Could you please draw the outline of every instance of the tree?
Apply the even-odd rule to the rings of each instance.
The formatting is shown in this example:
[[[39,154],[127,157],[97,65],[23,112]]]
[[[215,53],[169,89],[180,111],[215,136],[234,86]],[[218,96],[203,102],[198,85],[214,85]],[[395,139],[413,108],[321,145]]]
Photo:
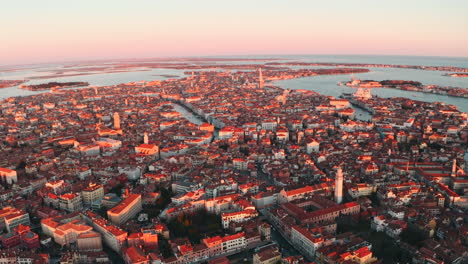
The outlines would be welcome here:
[[[417,246],[418,247],[422,246],[422,241],[423,241],[427,238],[425,234],[419,230],[409,227],[402,232],[400,236],[403,241],[411,245]]]
[[[120,183],[118,184],[109,191],[110,193],[114,193],[118,196],[120,197],[122,194],[122,190],[124,186],[122,183]]]
[[[173,256],[173,252],[168,242],[162,235],[158,235],[158,248],[160,252],[164,258],[168,258],[172,256]]]

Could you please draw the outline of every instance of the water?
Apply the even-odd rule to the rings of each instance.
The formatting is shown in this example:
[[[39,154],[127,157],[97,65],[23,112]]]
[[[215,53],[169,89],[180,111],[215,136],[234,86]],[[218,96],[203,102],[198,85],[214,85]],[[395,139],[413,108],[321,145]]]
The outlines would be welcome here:
[[[223,58],[250,58],[254,59],[271,58],[282,58],[278,62],[296,61],[303,62],[361,63],[399,64],[408,65],[468,67],[468,58],[432,57],[388,56],[327,55],[264,55],[262,56],[219,56]],[[35,84],[56,81],[62,82],[71,81],[83,81],[88,82],[93,86],[115,85],[121,83],[134,82],[142,80],[163,80],[176,77],[167,77],[159,75],[174,75],[184,77],[184,70],[168,69],[150,69],[146,71],[135,71],[112,73],[103,73],[88,75],[29,80],[28,84]],[[388,68],[369,68],[372,72],[359,74],[355,74],[356,78],[379,80],[391,79],[412,80],[427,84],[468,88],[468,78],[458,78],[442,76],[446,72]],[[350,80],[350,75],[331,75],[327,76],[318,76],[279,81],[273,83],[283,88],[312,90],[323,94],[337,97],[344,93],[352,93],[356,89],[344,86],[337,86],[337,83]],[[372,90],[372,94],[382,97],[407,97],[412,99],[430,102],[438,101],[457,106],[461,111],[468,112],[468,99],[392,89],[380,88]],[[53,70],[62,69],[63,64],[48,64],[46,65],[30,65],[16,68],[22,68],[21,70],[9,72],[0,72],[0,79],[19,79],[51,75]],[[12,87],[0,90],[0,99],[16,96],[23,96],[41,93],[24,90],[17,87]],[[209,61],[208,64],[260,64],[268,61]],[[190,63],[204,63],[202,62],[186,62]],[[296,69],[305,67],[292,67]],[[324,67],[311,67],[315,68],[326,68]]]
[[[197,116],[182,106],[178,104],[172,104],[174,108],[174,110],[182,114],[182,116],[186,118],[189,121],[194,124],[199,125],[203,124],[204,122],[201,118]]]
[[[316,62],[353,63],[385,64],[417,65],[426,66],[445,66],[468,67],[468,57],[446,57],[424,56],[410,56],[378,55],[261,55],[252,55],[250,56],[220,56],[224,58],[250,58],[254,59],[263,58],[279,58],[285,61]]]
[[[384,68],[370,68],[371,72],[367,73],[355,74],[356,78],[364,79],[383,80],[389,79],[410,80],[420,81],[424,84],[432,84],[448,86],[456,86],[464,88],[468,88],[468,78],[457,78],[462,80],[450,80],[455,78],[451,77],[440,76],[442,72],[415,70],[411,70]],[[346,75],[323,75],[293,79],[277,81],[272,83],[283,88],[312,90],[325,95],[337,97],[344,93],[352,93],[356,91],[356,88],[344,86],[338,86],[337,83],[350,80],[350,76]],[[376,88],[371,90],[372,94],[383,98],[394,97],[406,97],[415,100],[430,102],[434,102],[438,101],[457,106],[460,111],[468,112],[468,98],[455,97],[417,92],[386,88]]]

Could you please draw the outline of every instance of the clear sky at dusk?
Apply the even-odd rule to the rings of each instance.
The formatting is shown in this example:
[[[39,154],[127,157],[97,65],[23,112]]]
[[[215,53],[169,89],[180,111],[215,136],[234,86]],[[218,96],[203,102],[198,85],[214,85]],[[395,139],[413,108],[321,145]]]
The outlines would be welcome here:
[[[445,56],[468,57],[468,0],[397,0],[387,1],[365,0],[318,1],[308,0],[238,0],[234,1],[216,0],[77,0],[16,0],[2,2],[0,14],[1,35],[0,40],[0,64],[28,63],[84,59],[144,57],[223,55],[262,54],[367,54]]]

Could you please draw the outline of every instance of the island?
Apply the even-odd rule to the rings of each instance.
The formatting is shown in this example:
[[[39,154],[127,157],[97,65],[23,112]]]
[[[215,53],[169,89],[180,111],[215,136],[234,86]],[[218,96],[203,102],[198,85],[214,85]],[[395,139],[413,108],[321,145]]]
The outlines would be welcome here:
[[[44,90],[55,89],[70,88],[83,86],[87,86],[90,84],[87,82],[49,82],[49,83],[30,85],[20,85],[19,88],[28,90],[33,91],[42,91]]]
[[[468,73],[452,73],[448,74],[445,74],[445,76],[456,77],[468,77]]]
[[[434,85],[424,85],[420,82],[407,80],[384,80],[380,81],[370,80],[361,80],[356,78],[352,78],[352,80],[345,83],[346,86],[354,87],[369,88],[388,88],[418,92],[445,95],[456,97],[461,97],[468,98],[468,89],[466,88],[446,86]],[[338,85],[342,85],[341,81]]]
[[[179,77],[178,75],[168,74],[156,74],[152,76],[157,76],[167,78],[174,78]]]
[[[0,80],[0,89],[7,88],[19,85],[23,83],[25,81],[23,80]]]

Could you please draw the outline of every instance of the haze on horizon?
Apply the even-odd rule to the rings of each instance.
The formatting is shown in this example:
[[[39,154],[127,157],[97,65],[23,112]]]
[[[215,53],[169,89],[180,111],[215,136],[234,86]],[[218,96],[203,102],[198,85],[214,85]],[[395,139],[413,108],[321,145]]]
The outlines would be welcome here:
[[[58,61],[115,58],[128,58],[186,56],[244,55],[253,54],[366,54],[468,57],[468,20],[466,16],[468,9],[468,1],[459,0],[447,1],[440,0],[386,1],[364,0],[358,1],[340,0],[327,2],[323,1],[298,0],[294,1],[266,0],[247,1],[183,0],[160,1],[92,0],[69,1],[57,0],[26,0],[2,2],[0,54],[0,65]]]

